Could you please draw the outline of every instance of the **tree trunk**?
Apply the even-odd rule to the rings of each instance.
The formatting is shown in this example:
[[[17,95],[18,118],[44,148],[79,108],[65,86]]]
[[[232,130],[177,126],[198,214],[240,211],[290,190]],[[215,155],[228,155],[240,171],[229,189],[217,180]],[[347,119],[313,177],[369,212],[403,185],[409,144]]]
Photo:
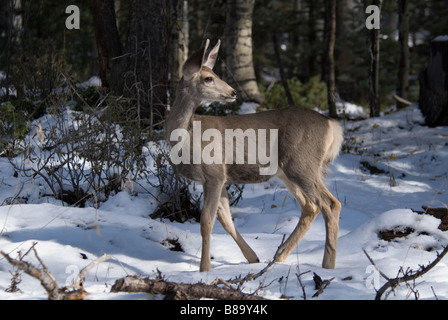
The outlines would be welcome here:
[[[167,102],[168,75],[169,15],[170,1],[160,0],[147,1],[143,0],[131,0],[129,4],[129,27],[127,40],[124,51],[121,47],[118,32],[114,5],[114,1],[106,0],[92,0],[92,11],[94,19],[95,33],[100,63],[100,73],[103,85],[116,95],[123,96],[129,100],[131,107],[135,108],[136,112],[137,125],[152,126],[161,122],[164,117],[165,109]]]
[[[309,0],[308,3],[309,8],[308,17],[308,45],[307,52],[308,58],[307,56],[308,66],[308,80],[316,74],[317,55],[315,46],[316,46],[317,37],[316,26],[316,6],[318,5],[315,0]]]
[[[124,89],[125,95],[136,101],[138,117],[144,125],[152,126],[159,123],[163,119],[167,102],[168,72],[169,57],[168,59],[170,1],[162,0],[132,0],[130,3],[130,15],[129,32],[125,51],[126,57],[126,73],[123,75],[125,79]]]
[[[336,31],[336,0],[326,0],[326,55],[326,73],[327,93],[327,97],[329,112],[329,116],[333,118],[337,118],[335,95],[336,95],[336,87],[335,64],[334,54]]]
[[[379,70],[380,48],[380,41],[379,37],[380,29],[373,28],[368,31],[369,35],[370,50],[370,58],[369,81],[370,95],[369,99],[370,115],[372,117],[378,117],[380,114],[379,84]],[[381,7],[383,0],[374,0],[372,4],[378,6],[381,12]]]
[[[170,56],[169,67],[170,71],[169,90],[171,101],[173,101],[175,96],[176,87],[182,76],[182,68],[184,63],[188,57],[189,31],[188,14],[188,0],[171,0],[171,13],[172,25],[170,39]]]
[[[21,5],[12,0],[5,0],[0,2],[0,17],[4,22],[5,26],[6,44],[5,50],[1,50],[2,54],[6,50],[6,57],[5,61],[6,65],[6,72],[4,82],[6,92],[4,101],[9,101],[11,79],[12,55],[14,44],[13,34],[14,28],[14,18],[15,14],[14,12],[17,7]],[[16,93],[19,94],[19,92]]]
[[[420,93],[419,102],[420,108],[426,120],[427,125],[432,126],[448,125],[448,39],[446,37],[439,37],[432,41],[430,45],[430,56],[428,66],[420,75],[419,79],[420,83]]]
[[[408,99],[409,83],[410,54],[408,40],[409,42],[409,27],[408,4],[408,0],[398,0],[398,13],[399,19],[398,28],[399,34],[400,52],[399,65],[397,87],[397,95],[404,99]],[[408,105],[401,102],[397,101],[397,108],[402,108]]]
[[[240,98],[244,101],[253,101],[261,104],[262,100],[257,84],[253,64],[252,41],[252,17],[254,5],[254,0],[227,0],[227,7],[225,33],[226,47],[226,60],[228,75],[228,82],[237,91]]]
[[[118,62],[114,58],[119,57],[122,53],[122,48],[119,37],[116,21],[116,16],[115,12],[114,1],[106,0],[91,0],[91,9],[93,17],[96,42],[98,54],[100,77],[102,82],[102,86],[108,90],[112,88],[118,87],[121,81],[118,70],[114,70],[118,67]]]

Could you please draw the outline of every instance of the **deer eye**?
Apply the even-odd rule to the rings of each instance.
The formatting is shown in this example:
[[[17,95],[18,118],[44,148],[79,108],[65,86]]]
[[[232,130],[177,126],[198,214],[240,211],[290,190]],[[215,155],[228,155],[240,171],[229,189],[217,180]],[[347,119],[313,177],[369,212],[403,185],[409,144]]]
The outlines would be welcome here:
[[[213,78],[211,77],[208,77],[204,78],[204,80],[205,83],[209,83],[213,82]]]

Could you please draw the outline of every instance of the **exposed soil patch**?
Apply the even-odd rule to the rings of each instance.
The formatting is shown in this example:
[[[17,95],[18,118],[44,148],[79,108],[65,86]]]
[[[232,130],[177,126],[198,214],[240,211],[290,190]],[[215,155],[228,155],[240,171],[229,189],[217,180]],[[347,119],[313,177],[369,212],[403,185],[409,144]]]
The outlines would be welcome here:
[[[439,230],[446,231],[448,230],[448,208],[436,208],[425,206],[421,207],[425,210],[423,211],[413,211],[420,214],[426,214],[431,215],[441,220],[441,222],[438,228]]]
[[[162,245],[167,248],[171,251],[178,252],[184,252],[184,250],[178,238],[176,239],[169,239],[167,238],[161,242]]]
[[[389,241],[389,242],[397,238],[400,238],[405,237],[414,232],[415,232],[415,230],[411,228],[408,227],[403,230],[398,230],[397,228],[392,230],[388,230],[382,231],[379,232],[379,235],[382,240]]]
[[[439,230],[446,231],[448,230],[448,208],[435,208],[424,206],[421,207],[425,210],[421,211],[412,210],[419,214],[427,214],[433,216],[441,221],[438,227]],[[387,241],[391,241],[395,239],[405,237],[416,231],[412,228],[408,227],[396,227],[395,229],[389,230],[380,231],[379,234],[380,239]]]

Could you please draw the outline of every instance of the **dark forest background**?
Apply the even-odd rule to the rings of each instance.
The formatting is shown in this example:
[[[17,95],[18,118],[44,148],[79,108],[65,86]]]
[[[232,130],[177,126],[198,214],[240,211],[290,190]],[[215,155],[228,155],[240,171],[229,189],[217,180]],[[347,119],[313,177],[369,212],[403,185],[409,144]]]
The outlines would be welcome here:
[[[292,101],[297,105],[305,98],[317,107],[327,109],[327,97],[322,92],[329,75],[328,62],[328,39],[334,31],[335,97],[369,107],[370,31],[365,26],[367,4],[381,3],[381,18],[379,62],[379,99],[382,111],[395,103],[391,94],[399,89],[399,95],[411,101],[418,100],[418,75],[426,66],[429,55],[429,44],[432,39],[448,31],[448,9],[443,1],[431,0],[394,1],[344,0],[298,0],[278,1],[266,0],[246,1],[216,0],[210,1],[188,0],[151,1],[135,0],[94,0],[72,1],[0,0],[0,68],[3,72],[2,82],[15,87],[18,99],[26,98],[31,92],[38,93],[42,101],[57,86],[60,72],[75,82],[83,82],[93,75],[101,76],[104,88],[118,96],[139,97],[141,104],[141,118],[151,118],[154,125],[160,122],[180,74],[179,69],[187,55],[200,48],[206,38],[223,40],[224,47],[220,54],[221,62],[218,71],[231,84],[239,90],[241,99],[265,104],[270,109],[289,103],[281,81],[282,75],[292,94]],[[403,90],[398,76],[402,47],[399,38],[400,30],[407,37],[409,46],[404,63],[408,83]],[[64,24],[69,15],[64,10],[73,3],[80,8],[80,29],[68,30]],[[254,74],[238,75],[238,63],[253,63]],[[241,42],[241,37],[247,37],[246,42],[252,45],[251,52],[244,52],[247,46],[230,43]],[[242,56],[251,55],[253,59],[241,62]],[[407,25],[400,25],[401,17],[406,17]],[[335,19],[335,28],[331,28],[331,19]],[[335,14],[331,16],[333,2]],[[0,99],[11,99],[4,95]]]

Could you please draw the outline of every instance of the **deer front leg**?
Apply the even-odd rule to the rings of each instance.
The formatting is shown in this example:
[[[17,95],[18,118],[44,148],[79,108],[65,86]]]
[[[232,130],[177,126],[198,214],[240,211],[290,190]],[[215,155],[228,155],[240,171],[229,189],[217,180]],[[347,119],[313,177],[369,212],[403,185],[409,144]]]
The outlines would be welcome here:
[[[210,246],[211,234],[216,217],[217,210],[222,187],[224,183],[220,183],[215,181],[211,181],[209,182],[205,182],[203,186],[204,201],[203,208],[201,214],[200,221],[200,225],[202,240],[202,250],[200,268],[200,272],[208,271],[211,269],[210,252]]]
[[[241,250],[243,254],[249,263],[258,263],[259,260],[256,254],[250,247],[242,237],[236,229],[233,222],[230,209],[229,204],[228,194],[225,186],[223,186],[221,194],[220,199],[218,210],[218,219],[225,230],[230,234],[237,244]]]

